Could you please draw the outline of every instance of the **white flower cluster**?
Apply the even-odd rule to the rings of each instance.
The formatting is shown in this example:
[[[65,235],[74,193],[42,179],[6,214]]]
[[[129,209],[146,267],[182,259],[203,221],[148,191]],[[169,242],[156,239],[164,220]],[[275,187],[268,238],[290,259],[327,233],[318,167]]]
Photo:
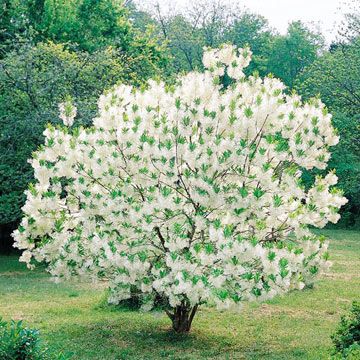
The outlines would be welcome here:
[[[237,52],[236,48],[230,45],[224,45],[218,49],[204,48],[203,63],[204,67],[210,71],[213,76],[223,76],[226,72],[228,76],[234,79],[238,80],[244,77],[245,75],[242,70],[250,64],[252,54],[249,48],[239,49]]]
[[[100,97],[99,114],[89,129],[48,128],[45,132],[46,142],[33,157],[32,164],[37,182],[28,189],[22,224],[14,234],[17,248],[24,250],[21,260],[32,266],[37,261],[46,262],[52,275],[60,279],[75,275],[95,279],[108,279],[111,285],[113,303],[134,296],[140,297],[145,309],[150,309],[158,299],[172,309],[184,302],[193,305],[210,302],[226,308],[246,301],[267,299],[310,282],[328,265],[326,242],[309,231],[308,226],[323,227],[328,221],[335,222],[339,219],[338,210],[347,201],[334,186],[338,180],[333,173],[317,178],[312,188],[306,190],[301,181],[301,168],[325,168],[330,155],[328,147],[337,144],[338,138],[331,124],[331,117],[318,99],[303,105],[298,96],[283,94],[284,84],[273,78],[244,77],[243,69],[250,61],[250,49],[240,50],[227,45],[219,49],[206,51],[204,57],[205,73],[192,72],[180,79],[176,87],[168,87],[160,82],[150,81],[146,89],[139,90],[123,84]],[[229,86],[223,88],[219,77],[226,74],[233,79]]]
[[[70,100],[68,100],[58,105],[60,114],[59,116],[60,118],[63,122],[65,126],[72,126],[74,122],[74,118],[76,117],[77,111],[76,107],[74,106]]]

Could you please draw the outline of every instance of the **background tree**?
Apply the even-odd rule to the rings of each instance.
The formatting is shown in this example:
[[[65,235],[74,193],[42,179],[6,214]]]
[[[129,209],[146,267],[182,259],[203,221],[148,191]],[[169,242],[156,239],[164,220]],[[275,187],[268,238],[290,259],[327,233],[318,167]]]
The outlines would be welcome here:
[[[354,225],[359,217],[360,201],[360,92],[360,60],[359,43],[360,39],[358,36],[352,43],[340,44],[330,52],[324,54],[302,73],[298,80],[297,89],[307,98],[319,94],[334,115],[334,123],[341,136],[340,144],[335,150],[329,165],[337,170],[341,185],[349,199],[349,203],[345,209],[346,215],[344,216],[345,224],[350,225]]]
[[[32,176],[31,168],[27,162],[28,157],[37,147],[41,143],[44,126],[47,122],[58,123],[58,109],[57,104],[67,96],[71,96],[78,105],[79,121],[89,125],[90,119],[96,115],[95,99],[102,93],[103,89],[111,86],[118,80],[127,80],[127,71],[116,51],[106,51],[90,55],[86,53],[75,53],[65,49],[62,45],[40,43],[35,47],[29,46],[12,52],[1,63],[1,71],[0,75],[1,83],[0,114],[1,133],[0,144],[1,148],[0,183],[1,190],[0,203],[1,212],[0,220],[3,224],[15,221],[20,217],[23,198],[22,194]]]
[[[279,78],[289,87],[293,88],[296,77],[303,71],[305,67],[313,63],[316,59],[318,54],[323,48],[324,43],[322,36],[311,31],[298,21],[290,24],[285,36],[275,36],[271,45],[267,63],[267,71]]]
[[[307,66],[313,62],[324,48],[324,40],[320,34],[311,30],[299,21],[290,24],[286,35],[280,35],[270,28],[266,19],[247,10],[234,3],[218,0],[208,2],[196,1],[182,11],[166,13],[160,5],[155,3],[153,9],[149,10],[153,20],[157,24],[158,34],[167,40],[173,59],[173,66],[172,73],[177,73],[183,70],[187,71],[203,67],[201,62],[204,46],[216,46],[227,41],[237,46],[250,46],[254,54],[254,60],[250,67],[246,70],[248,74],[256,71],[263,75],[271,73],[285,82],[286,85],[292,88],[297,75]],[[141,21],[135,20],[135,26],[143,27],[144,16]]]
[[[29,25],[29,20],[26,15],[27,9],[26,2],[19,0],[1,0],[0,3],[0,59],[9,51],[14,48],[15,44],[27,38],[31,37],[32,29]]]
[[[224,36],[224,40],[229,42],[239,47],[250,46],[251,50],[253,53],[253,60],[246,72],[250,74],[257,70],[262,76],[269,74],[268,65],[268,57],[271,51],[271,43],[273,40],[273,33],[269,26],[268,22],[264,17],[245,11],[237,14],[226,30]]]
[[[343,21],[342,21],[338,32],[339,34],[339,41],[342,43],[353,43],[359,37],[360,33],[360,0],[350,0],[345,2],[348,6],[348,8],[344,15]],[[359,46],[359,43],[354,44]]]
[[[225,41],[225,34],[231,24],[238,15],[242,12],[236,4],[231,4],[222,0],[213,0],[209,1],[197,1],[190,4],[187,8],[180,12],[174,12],[166,13],[159,3],[155,3],[153,9],[149,9],[151,15],[158,25],[159,32],[168,42],[169,47],[173,56],[174,71],[177,73],[181,71],[190,71],[197,68],[202,68],[202,63],[203,47],[208,46],[212,47],[218,45]]]
[[[14,227],[19,219],[24,199],[22,194],[32,175],[32,169],[27,163],[28,158],[41,142],[44,125],[48,122],[57,123],[58,113],[57,104],[70,95],[79,107],[79,120],[85,124],[94,117],[96,109],[95,100],[105,90],[118,82],[127,83],[139,86],[151,76],[160,76],[168,61],[167,51],[150,29],[142,33],[134,29],[128,19],[128,12],[117,2],[107,1],[95,2],[90,10],[92,2],[48,0],[40,1],[30,0],[26,2],[5,2],[2,9],[6,16],[2,21],[2,33],[9,41],[9,46],[4,39],[3,57],[0,61],[0,165],[0,219],[1,233],[0,249],[11,242],[8,229]],[[57,44],[66,40],[66,45]],[[50,38],[58,43],[48,42]],[[11,29],[7,24],[14,24]]]

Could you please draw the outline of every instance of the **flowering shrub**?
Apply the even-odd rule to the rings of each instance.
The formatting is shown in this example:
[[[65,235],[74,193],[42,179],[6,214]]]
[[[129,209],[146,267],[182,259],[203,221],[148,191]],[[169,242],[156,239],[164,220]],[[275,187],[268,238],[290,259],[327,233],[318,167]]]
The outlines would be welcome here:
[[[136,296],[147,311],[160,302],[171,319],[176,332],[188,331],[198,306],[204,303],[215,303],[220,309],[237,306],[244,301],[264,300],[293,289],[301,289],[328,266],[327,243],[308,230],[308,226],[322,227],[328,222],[338,222],[338,209],[347,201],[335,187],[337,176],[331,172],[324,177],[318,177],[310,189],[305,189],[301,181],[301,168],[325,168],[330,155],[329,148],[339,141],[331,122],[331,117],[319,99],[303,105],[298,95],[284,95],[284,85],[275,78],[244,77],[243,69],[250,63],[251,51],[226,45],[218,49],[208,49],[204,55],[205,73],[192,72],[180,78],[177,86],[169,87],[160,82],[151,81],[141,90],[122,85],[100,97],[98,115],[91,128],[46,128],[45,143],[35,154],[31,162],[38,182],[28,189],[22,224],[14,234],[17,248],[25,250],[20,258],[32,267],[35,261],[46,261],[51,274],[58,279],[66,279],[74,275],[94,279],[108,279],[111,287],[110,301],[114,303]],[[67,105],[68,113],[62,116],[70,125],[77,111]],[[225,77],[231,79],[227,88],[221,85]]]

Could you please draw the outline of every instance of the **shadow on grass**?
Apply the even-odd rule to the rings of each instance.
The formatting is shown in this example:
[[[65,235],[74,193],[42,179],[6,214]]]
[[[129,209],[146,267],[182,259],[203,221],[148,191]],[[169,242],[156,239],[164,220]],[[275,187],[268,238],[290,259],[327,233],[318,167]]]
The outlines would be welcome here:
[[[189,334],[177,334],[172,330],[170,321],[165,314],[156,315],[112,306],[105,306],[101,304],[95,311],[101,316],[102,320],[70,324],[61,324],[46,333],[52,339],[57,339],[58,344],[68,346],[73,353],[75,359],[93,358],[95,352],[101,352],[104,359],[120,359],[124,358],[129,359],[153,359],[152,355],[155,351],[158,356],[154,358],[183,359],[214,358],[231,351],[235,346],[239,351],[239,346],[234,339],[229,339],[226,334],[216,334],[216,328],[212,329],[201,321],[201,315],[194,321],[195,325]],[[253,351],[256,344],[252,344],[251,348],[240,350],[245,352]],[[112,315],[109,320],[109,311]]]
[[[50,334],[52,339],[58,337],[62,346],[68,344],[75,359],[97,358],[102,359],[160,359],[164,358],[176,360],[215,359],[250,359],[254,360],[261,359],[308,359],[308,349],[295,348],[286,350],[270,348],[262,341],[242,341],[241,337],[232,341],[224,335],[216,334],[216,329],[202,328],[200,323],[188,334],[177,334],[171,330],[170,323],[161,320],[151,323],[144,321],[141,325],[135,320],[134,322],[122,318],[114,319],[110,321],[100,321],[87,324],[74,324],[70,330],[68,326],[62,326],[56,329]],[[136,317],[136,312],[127,311],[122,313]],[[61,339],[63,333],[67,334],[65,339]],[[95,354],[102,354],[98,358]],[[242,336],[247,336],[245,331]]]

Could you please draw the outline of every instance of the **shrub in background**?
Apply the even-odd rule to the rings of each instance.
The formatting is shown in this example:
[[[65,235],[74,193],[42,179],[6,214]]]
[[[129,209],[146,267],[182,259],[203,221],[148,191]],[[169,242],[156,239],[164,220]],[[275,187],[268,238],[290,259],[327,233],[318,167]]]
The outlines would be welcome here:
[[[37,330],[24,327],[22,321],[16,321],[12,320],[9,324],[0,318],[0,360],[63,360],[70,359],[69,355],[58,354],[58,355],[53,354],[50,350],[46,348],[40,340],[39,331]]]

